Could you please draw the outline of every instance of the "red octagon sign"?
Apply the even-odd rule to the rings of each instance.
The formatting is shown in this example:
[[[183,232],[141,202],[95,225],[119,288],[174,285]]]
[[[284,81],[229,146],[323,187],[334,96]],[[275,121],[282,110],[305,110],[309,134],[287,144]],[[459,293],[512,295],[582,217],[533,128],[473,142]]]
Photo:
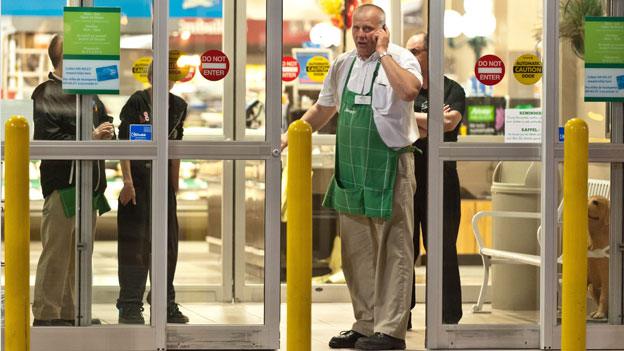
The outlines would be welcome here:
[[[505,74],[505,66],[502,60],[498,57],[494,55],[485,55],[479,59],[475,65],[475,75],[478,80],[482,83],[489,86],[495,85],[499,83],[503,78]]]
[[[295,80],[299,76],[300,70],[300,66],[296,59],[290,56],[284,56],[282,59],[282,81],[289,82]]]
[[[208,80],[213,81],[217,81],[223,79],[227,74],[229,70],[229,61],[226,55],[222,52],[218,50],[208,50],[201,55],[201,63],[200,72],[202,76]]]

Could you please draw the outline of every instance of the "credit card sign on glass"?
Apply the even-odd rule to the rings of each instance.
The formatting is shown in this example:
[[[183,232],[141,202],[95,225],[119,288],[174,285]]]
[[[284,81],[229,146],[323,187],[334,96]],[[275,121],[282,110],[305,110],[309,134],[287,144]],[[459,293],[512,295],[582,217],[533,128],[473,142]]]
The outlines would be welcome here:
[[[131,124],[129,130],[129,137],[131,141],[152,141],[152,125],[148,124]]]

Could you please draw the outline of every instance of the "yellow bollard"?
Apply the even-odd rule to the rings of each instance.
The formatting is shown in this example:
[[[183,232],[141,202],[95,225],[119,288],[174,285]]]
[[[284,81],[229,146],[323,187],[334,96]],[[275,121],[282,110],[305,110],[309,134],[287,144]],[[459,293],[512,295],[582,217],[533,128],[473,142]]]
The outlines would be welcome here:
[[[287,201],[287,351],[309,351],[311,347],[311,284],[312,262],[312,194],[311,171],[311,138],[312,128],[308,123],[298,120],[291,124],[288,130],[289,147],[288,158]]]
[[[588,211],[587,205],[588,183],[588,126],[583,120],[576,118],[567,122],[565,128],[564,155],[564,202],[563,217],[563,271],[562,320],[562,351],[569,351],[586,350],[586,321],[587,271]]]
[[[27,120],[22,116],[12,116],[5,124],[6,135],[5,152],[5,253],[6,294],[5,309],[6,314],[5,329],[5,345],[7,350],[16,351],[30,351],[29,275],[29,231],[30,225],[29,216],[29,128]]]

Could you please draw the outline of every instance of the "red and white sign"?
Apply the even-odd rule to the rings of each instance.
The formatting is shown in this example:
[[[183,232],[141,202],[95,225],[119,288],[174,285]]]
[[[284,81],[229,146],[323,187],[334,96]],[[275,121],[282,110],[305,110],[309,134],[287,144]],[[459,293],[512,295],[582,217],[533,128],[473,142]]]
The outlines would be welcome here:
[[[289,82],[295,80],[299,76],[300,70],[300,66],[296,59],[290,56],[284,56],[282,59],[282,81]]]
[[[196,66],[192,65],[189,66],[189,71],[187,75],[178,82],[182,82],[180,83],[191,81],[195,75],[196,71],[197,71]]]
[[[208,50],[201,55],[201,65],[200,72],[202,76],[208,80],[213,81],[217,81],[223,79],[227,74],[229,70],[229,60],[226,55],[222,52],[218,50]]]
[[[499,83],[503,78],[505,74],[505,66],[502,60],[498,57],[494,55],[485,55],[479,59],[475,65],[475,75],[478,80],[482,83],[489,86],[495,85]]]

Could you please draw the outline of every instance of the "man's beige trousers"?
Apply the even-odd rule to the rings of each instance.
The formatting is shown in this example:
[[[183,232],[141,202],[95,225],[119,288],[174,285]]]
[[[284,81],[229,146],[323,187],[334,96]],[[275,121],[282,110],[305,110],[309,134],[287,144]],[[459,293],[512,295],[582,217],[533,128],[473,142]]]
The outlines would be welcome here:
[[[43,248],[37,267],[33,305],[32,310],[35,319],[46,320],[60,319],[75,320],[75,217],[66,217],[63,208],[58,191],[54,191],[45,199],[42,213],[41,232],[41,240]],[[95,233],[96,216],[94,211],[93,222],[93,228]]]
[[[340,232],[342,244],[342,261],[343,269],[351,297],[356,321],[351,329],[367,336],[379,332],[405,340],[413,280],[414,251],[412,238],[413,234],[413,198],[416,188],[416,182],[414,174],[414,157],[412,153],[404,153],[399,156],[394,194],[392,218],[389,220],[344,214],[340,214]]]

